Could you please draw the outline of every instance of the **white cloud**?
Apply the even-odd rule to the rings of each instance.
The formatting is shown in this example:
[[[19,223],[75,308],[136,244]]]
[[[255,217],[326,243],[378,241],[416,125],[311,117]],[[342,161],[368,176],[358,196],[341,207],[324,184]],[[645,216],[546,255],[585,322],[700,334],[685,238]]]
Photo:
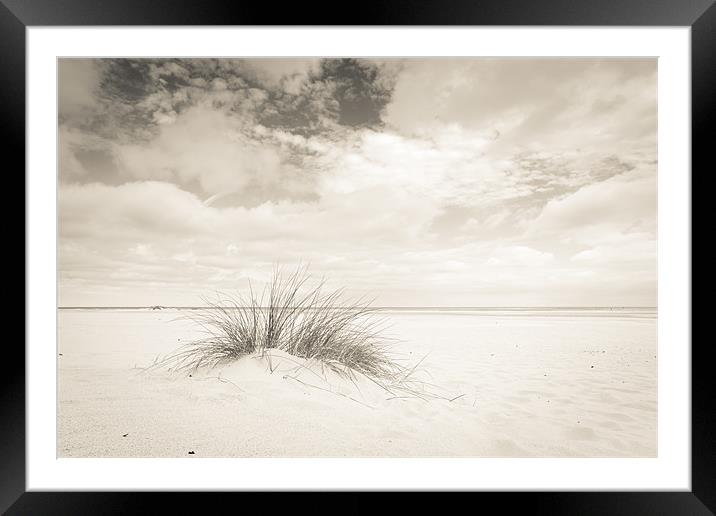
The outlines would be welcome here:
[[[558,235],[561,240],[590,245],[596,245],[611,241],[627,233],[645,233],[654,238],[656,234],[657,180],[655,170],[647,168],[621,174],[600,182],[588,185],[567,196],[549,201],[529,229],[535,236],[544,235]]]
[[[613,266],[620,263],[634,263],[641,267],[646,263],[653,263],[652,271],[655,272],[656,259],[657,253],[657,242],[654,240],[646,239],[620,245],[602,245],[582,251],[574,255],[571,259],[576,262],[594,264],[592,265]]]
[[[605,152],[630,154],[645,148],[652,151],[656,143],[656,60],[540,59],[445,59],[441,60],[407,60],[396,84],[392,102],[387,106],[385,120],[392,126],[407,134],[429,134],[442,125],[455,124],[481,133],[486,137],[499,137],[502,153],[512,153],[522,150],[541,151],[546,149],[552,152],[580,148]]]
[[[500,266],[515,266],[538,267],[552,261],[554,257],[551,253],[539,251],[526,246],[515,245],[511,246],[501,247],[492,252],[491,256],[487,262],[489,265]]]
[[[143,244],[139,243],[141,244],[137,244],[129,249],[129,252],[138,256],[143,257],[152,256],[152,249],[151,244]]]
[[[197,182],[207,195],[239,191],[253,181],[262,184],[275,182],[279,177],[281,165],[280,158],[275,149],[254,144],[243,137],[240,126],[222,111],[197,107],[184,111],[172,123],[161,126],[157,137],[149,142],[131,145],[118,145],[115,150],[121,168],[128,177],[140,179],[153,179],[174,180],[184,184]]]
[[[294,95],[299,94],[302,85],[308,77],[310,73],[314,73],[318,71],[320,64],[320,59],[295,59],[268,58],[264,59],[253,59],[244,61],[245,65],[254,73],[256,77],[267,86],[271,88],[279,87],[287,93]]]

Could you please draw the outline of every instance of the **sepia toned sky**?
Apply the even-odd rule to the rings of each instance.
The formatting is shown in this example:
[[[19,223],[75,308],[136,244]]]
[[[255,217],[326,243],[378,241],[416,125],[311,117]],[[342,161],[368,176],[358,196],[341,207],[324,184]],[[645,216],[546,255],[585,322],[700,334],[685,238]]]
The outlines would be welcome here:
[[[655,59],[437,59],[108,59],[59,61],[59,306],[196,305],[216,291],[245,292],[249,282],[262,284],[277,264],[289,270],[301,263],[353,296],[367,295],[383,306],[656,306],[657,294],[657,64]]]

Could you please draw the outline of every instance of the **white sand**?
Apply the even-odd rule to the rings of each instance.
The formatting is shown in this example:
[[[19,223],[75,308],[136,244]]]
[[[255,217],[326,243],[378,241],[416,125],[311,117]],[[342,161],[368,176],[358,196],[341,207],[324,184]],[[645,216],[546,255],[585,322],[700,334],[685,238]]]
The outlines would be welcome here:
[[[161,373],[142,376],[136,368],[149,365],[157,354],[169,352],[197,334],[189,321],[174,321],[177,311],[61,311],[59,317],[59,383],[58,456],[63,457],[187,457],[191,450],[194,457],[504,457],[654,457],[657,452],[657,319],[654,311],[604,312],[390,313],[391,333],[403,341],[395,347],[413,363],[428,354],[421,367],[448,398],[463,395],[452,402],[444,400],[394,399],[368,382],[359,382],[360,391],[350,383],[330,376],[328,384],[303,368],[295,381],[295,367],[288,357],[277,354],[272,360],[273,374],[265,360],[250,358],[204,375],[183,378]],[[352,398],[325,391],[332,388]]]

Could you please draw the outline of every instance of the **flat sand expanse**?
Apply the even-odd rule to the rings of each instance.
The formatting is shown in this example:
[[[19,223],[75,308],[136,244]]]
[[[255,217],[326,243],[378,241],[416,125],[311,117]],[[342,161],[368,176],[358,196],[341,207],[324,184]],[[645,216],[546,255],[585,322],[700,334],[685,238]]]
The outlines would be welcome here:
[[[58,357],[59,392],[58,409],[58,457],[634,457],[654,457],[657,453],[657,320],[655,310],[566,311],[386,312],[390,327],[388,334],[400,340],[394,348],[411,365],[423,358],[420,375],[447,399],[427,400],[394,397],[365,380],[354,384],[330,375],[325,380],[307,368],[297,368],[291,358],[277,352],[271,360],[250,356],[232,365],[190,377],[172,375],[165,371],[141,373],[156,358],[197,336],[197,328],[176,310],[60,310]]]

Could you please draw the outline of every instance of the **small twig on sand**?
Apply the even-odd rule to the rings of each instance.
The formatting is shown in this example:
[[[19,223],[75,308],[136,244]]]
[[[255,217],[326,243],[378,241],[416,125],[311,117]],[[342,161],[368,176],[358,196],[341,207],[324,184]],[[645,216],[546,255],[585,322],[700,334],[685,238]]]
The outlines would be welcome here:
[[[362,402],[350,396],[340,392],[334,391],[310,384],[292,376],[286,375],[282,378],[287,378],[292,379],[306,386],[318,389],[327,392],[341,396],[349,399],[355,402],[372,409],[375,409],[375,407]]]
[[[214,379],[219,381],[223,383],[228,383],[234,386],[242,392],[247,392],[244,390],[235,383],[227,379],[223,378],[219,376],[211,376],[213,377],[197,378],[192,377],[193,382],[194,381],[204,381]]]

